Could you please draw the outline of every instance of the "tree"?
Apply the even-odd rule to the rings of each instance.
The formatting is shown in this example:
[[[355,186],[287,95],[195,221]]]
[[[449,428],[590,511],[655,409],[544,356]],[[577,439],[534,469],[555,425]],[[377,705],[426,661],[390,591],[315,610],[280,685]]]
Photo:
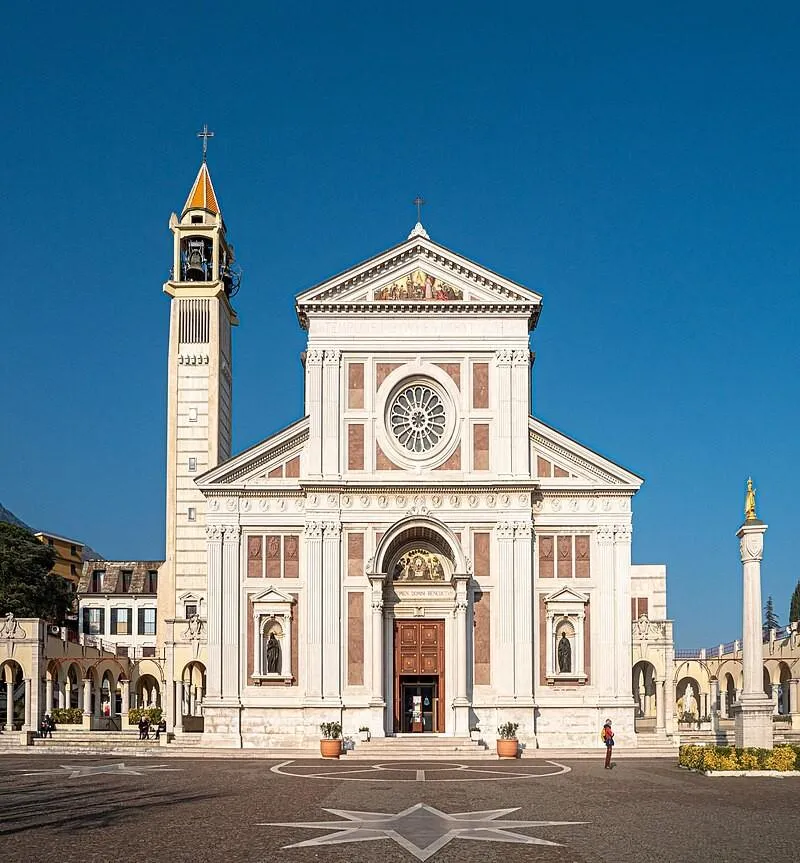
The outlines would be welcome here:
[[[800,581],[799,579],[791,598],[789,617],[789,622],[792,623],[800,621]]]
[[[12,613],[17,617],[40,617],[60,624],[68,611],[72,610],[75,596],[73,584],[51,572],[56,559],[55,550],[39,541],[30,531],[13,524],[0,523],[0,614]]]
[[[776,613],[775,614],[772,596],[769,595],[764,610],[764,620],[763,627],[765,636],[768,636],[771,629],[779,629],[779,619]]]

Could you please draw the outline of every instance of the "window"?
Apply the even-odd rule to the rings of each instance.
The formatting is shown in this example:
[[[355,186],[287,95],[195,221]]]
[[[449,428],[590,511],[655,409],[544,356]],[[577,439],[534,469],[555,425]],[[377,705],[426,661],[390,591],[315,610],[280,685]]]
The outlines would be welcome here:
[[[141,649],[141,654],[143,658],[154,658],[156,655],[156,650],[154,646],[143,646]]]
[[[197,614],[197,609],[198,607],[196,603],[187,603],[185,607],[185,619],[188,620]]]
[[[147,573],[144,592],[153,594],[157,593],[158,575],[158,570],[149,570]]]
[[[103,608],[83,608],[83,630],[84,634],[95,636],[104,634],[104,621],[105,613]]]
[[[141,608],[138,613],[138,635],[156,635],[156,608]]]
[[[103,580],[105,576],[105,571],[101,570],[94,570],[92,574],[89,593],[103,593]]]
[[[197,468],[197,457],[190,457],[188,460],[188,470],[191,472],[196,472]]]
[[[122,570],[121,575],[121,580],[120,589],[122,593],[129,593],[131,589],[132,579],[133,574],[132,570]]]
[[[71,544],[71,555],[76,557],[77,553],[77,548],[75,544]]]
[[[131,610],[128,608],[112,608],[110,620],[110,634],[115,635],[131,635]]]
[[[631,612],[633,621],[637,621],[642,616],[648,616],[648,597],[631,597]]]
[[[77,575],[77,568],[75,564],[70,564],[70,572],[73,576]]]
[[[203,219],[202,215],[192,215],[191,218],[191,223],[194,224],[201,224],[203,223]]]
[[[188,510],[188,521],[196,521],[196,508],[194,507],[189,507]]]
[[[196,407],[189,407],[189,422],[197,422],[198,418],[198,412]]]

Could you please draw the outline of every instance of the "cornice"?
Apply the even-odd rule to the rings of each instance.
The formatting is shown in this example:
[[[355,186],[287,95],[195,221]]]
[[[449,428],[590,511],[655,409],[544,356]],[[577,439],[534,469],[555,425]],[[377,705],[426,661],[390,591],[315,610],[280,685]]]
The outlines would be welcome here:
[[[547,438],[535,430],[529,429],[529,437],[532,442],[557,455],[579,468],[613,485],[619,482],[618,478],[589,461],[577,455],[571,450]]]

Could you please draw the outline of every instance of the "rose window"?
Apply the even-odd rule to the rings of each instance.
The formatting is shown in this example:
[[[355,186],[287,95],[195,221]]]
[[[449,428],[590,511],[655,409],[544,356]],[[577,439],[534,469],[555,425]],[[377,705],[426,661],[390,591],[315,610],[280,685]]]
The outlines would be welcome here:
[[[418,454],[426,453],[433,449],[443,437],[446,424],[445,408],[439,395],[427,385],[417,384],[403,388],[395,398],[390,409],[389,425],[394,436],[405,449]]]

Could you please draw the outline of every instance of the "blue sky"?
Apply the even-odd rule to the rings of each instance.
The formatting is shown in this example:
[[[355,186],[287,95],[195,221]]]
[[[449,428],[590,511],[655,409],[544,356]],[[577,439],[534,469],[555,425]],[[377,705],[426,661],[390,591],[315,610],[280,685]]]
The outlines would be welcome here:
[[[751,472],[759,489],[760,513],[769,523],[763,572],[763,595],[773,594],[782,623],[799,573],[793,548],[800,516],[797,487],[800,134],[796,38],[800,9],[791,3],[559,4],[281,4],[196,2],[188,5],[16,4],[5,9],[0,164],[0,224],[6,261],[4,287],[0,501],[30,524],[81,539],[109,557],[159,557],[163,552],[167,298],[160,292],[170,264],[169,213],[181,207],[200,162],[195,132],[205,121],[216,133],[208,152],[211,171],[245,277],[236,305],[242,323],[235,335],[234,449],[245,448],[300,416],[302,335],[292,310],[295,293],[403,239],[414,222],[413,196],[425,196],[424,221],[433,239],[544,294],[544,310],[535,337],[534,411],[538,417],[647,478],[635,502],[634,559],[669,565],[669,608],[680,646],[705,646],[739,636],[741,611],[738,542],[745,479]]]

